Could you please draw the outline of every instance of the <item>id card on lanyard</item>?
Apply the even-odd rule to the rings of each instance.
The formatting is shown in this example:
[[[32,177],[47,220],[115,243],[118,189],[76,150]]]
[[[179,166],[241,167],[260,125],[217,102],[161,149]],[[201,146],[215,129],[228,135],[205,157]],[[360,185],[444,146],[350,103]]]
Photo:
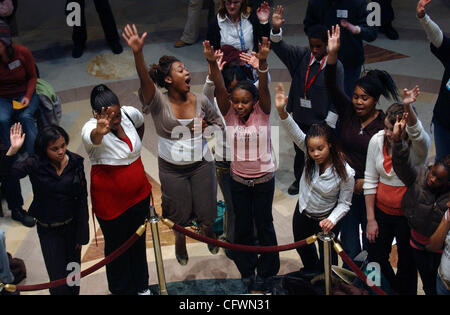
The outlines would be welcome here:
[[[240,19],[239,22],[239,30],[238,35],[240,40],[241,50],[245,51],[246,49],[245,40],[242,28],[242,19]]]
[[[325,63],[327,58],[323,57],[318,71],[310,81],[308,82],[309,75],[312,61],[314,57],[311,53],[311,57],[308,66],[305,78],[304,95],[304,97],[300,99],[301,103],[301,106],[307,108],[312,108],[311,100],[307,99],[307,92],[314,82],[322,69],[324,64]]]

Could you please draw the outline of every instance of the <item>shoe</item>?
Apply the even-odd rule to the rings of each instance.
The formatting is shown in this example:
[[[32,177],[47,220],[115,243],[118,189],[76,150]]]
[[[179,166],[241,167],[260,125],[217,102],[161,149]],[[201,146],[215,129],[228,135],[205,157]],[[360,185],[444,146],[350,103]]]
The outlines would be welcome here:
[[[123,48],[119,41],[115,42],[109,43],[109,47],[110,47],[112,52],[115,54],[121,54],[123,52]]]
[[[188,261],[189,258],[187,253],[185,254],[180,254],[182,255],[176,254],[176,258],[179,264],[183,266],[186,265],[187,265]]]
[[[28,227],[32,227],[35,225],[35,221],[34,217],[30,216],[24,209],[21,208],[11,209],[11,215],[12,219],[16,221],[20,221],[24,226]]]
[[[187,43],[183,41],[181,39],[177,41],[176,41],[174,45],[175,48],[179,48],[187,46],[192,45],[192,44]]]
[[[75,58],[80,58],[83,54],[85,47],[84,43],[83,45],[74,45],[72,51],[72,57]]]
[[[387,37],[392,40],[396,40],[399,38],[399,34],[398,33],[392,26],[393,25],[386,25],[388,26],[383,26],[380,28],[380,32],[384,33],[386,36]]]
[[[216,255],[219,251],[219,247],[214,245],[208,244],[208,250],[214,255]]]
[[[294,181],[288,189],[288,194],[291,195],[295,195],[299,193],[299,182],[295,181]]]
[[[322,272],[319,270],[307,269],[303,267],[303,268],[300,269],[297,275],[302,278],[305,278],[310,280]]]
[[[152,295],[152,293],[148,287],[146,290],[142,291],[137,293],[137,295]]]

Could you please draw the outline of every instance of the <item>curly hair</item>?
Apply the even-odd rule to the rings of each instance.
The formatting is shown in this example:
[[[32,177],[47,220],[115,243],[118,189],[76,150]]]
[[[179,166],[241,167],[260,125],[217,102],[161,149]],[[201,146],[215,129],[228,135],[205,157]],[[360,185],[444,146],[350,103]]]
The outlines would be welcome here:
[[[178,61],[180,60],[173,56],[169,56],[165,55],[159,59],[159,63],[157,64],[152,64],[150,67],[149,74],[153,81],[160,87],[168,88],[168,84],[165,81],[165,79],[170,73],[172,65],[175,62],[180,62]]]

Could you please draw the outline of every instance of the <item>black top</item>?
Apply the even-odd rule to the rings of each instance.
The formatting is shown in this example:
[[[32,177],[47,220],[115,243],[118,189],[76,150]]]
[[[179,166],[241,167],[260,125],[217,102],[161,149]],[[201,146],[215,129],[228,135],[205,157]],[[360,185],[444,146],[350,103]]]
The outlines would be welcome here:
[[[431,52],[441,61],[444,66],[444,72],[441,84],[439,95],[434,108],[433,113],[433,118],[437,120],[448,130],[450,130],[450,38],[444,35],[443,41],[440,47],[436,48],[433,44],[430,44]]]
[[[77,226],[77,234],[76,239],[78,244],[87,244],[89,240],[89,231],[88,220],[89,218],[87,200],[87,185],[84,172],[83,157],[69,151],[65,151],[70,160],[60,176],[57,175],[56,170],[50,163],[49,159],[40,159],[37,155],[33,155],[22,162],[14,163],[14,156],[8,156],[2,155],[2,159],[0,165],[0,174],[7,175],[17,178],[22,178],[28,175],[32,184],[33,194],[33,200],[28,213],[43,223],[57,223],[64,222],[72,218]]]
[[[258,43],[261,42],[261,38],[265,37],[269,38],[270,34],[270,23],[262,24],[260,23],[255,10],[252,10],[250,14],[249,18],[248,18],[253,27],[253,42],[254,46],[253,50],[257,52],[258,50]],[[217,14],[216,14],[210,23],[207,32],[206,38],[215,49],[219,49],[221,46],[221,41],[220,28],[218,23]]]
[[[306,108],[301,106],[300,98],[304,98],[305,82],[306,74],[311,57],[311,52],[308,48],[290,45],[283,40],[278,43],[271,42],[271,48],[288,69],[292,79],[286,111],[293,113],[294,120],[298,123],[310,126],[315,123],[320,123],[327,117],[328,111],[336,112],[335,107],[327,93],[325,85],[324,74],[324,70],[319,71],[320,65],[320,61],[314,62],[311,66],[308,78],[308,82],[319,72],[315,80],[311,86],[307,91],[306,95],[307,99],[311,101],[311,108]],[[343,67],[340,61],[337,62],[337,83],[339,88],[343,89],[343,84],[344,78]]]
[[[336,65],[328,65],[325,69],[325,81],[328,93],[336,107],[337,112],[339,116],[339,125],[341,126],[338,132],[338,142],[346,156],[346,160],[355,171],[355,179],[364,178],[368,146],[371,138],[380,130],[384,129],[384,125],[385,115],[383,111],[379,110],[378,116],[362,130],[361,126],[361,122],[354,109],[353,104],[349,97],[344,93],[342,89],[339,89],[336,83]]]
[[[339,23],[343,18],[338,16],[338,9],[340,13],[348,12],[346,20],[362,29],[360,34],[354,35],[347,30],[341,27],[340,41],[341,45],[338,56],[344,67],[351,66],[358,66],[364,64],[364,53],[362,40],[369,42],[374,41],[377,36],[377,28],[368,26],[366,21],[368,14],[366,0],[309,0],[304,21],[303,21],[305,33],[310,26],[318,24],[324,25],[329,29]]]

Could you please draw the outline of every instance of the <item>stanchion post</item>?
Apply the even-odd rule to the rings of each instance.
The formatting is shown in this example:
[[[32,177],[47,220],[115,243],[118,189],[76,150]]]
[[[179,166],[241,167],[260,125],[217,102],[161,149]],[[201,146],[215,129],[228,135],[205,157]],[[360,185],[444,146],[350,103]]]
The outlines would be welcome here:
[[[322,232],[318,234],[318,238],[322,241],[324,246],[323,245],[324,250],[323,254],[324,260],[324,269],[325,285],[325,289],[326,295],[331,295],[331,242],[333,241],[334,237],[334,233],[330,232],[328,233],[324,233]]]
[[[153,245],[155,256],[157,270],[160,293],[160,295],[168,295],[165,278],[164,267],[162,257],[158,227],[158,223],[160,220],[159,216],[156,214],[154,206],[150,206],[150,220],[149,220],[151,228],[153,243]]]

